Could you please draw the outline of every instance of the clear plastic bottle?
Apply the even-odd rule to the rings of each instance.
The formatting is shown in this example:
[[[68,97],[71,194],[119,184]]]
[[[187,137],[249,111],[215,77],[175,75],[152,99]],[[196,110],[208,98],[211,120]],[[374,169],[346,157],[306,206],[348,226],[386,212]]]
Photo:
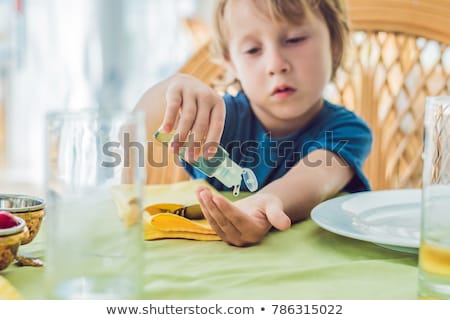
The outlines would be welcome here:
[[[227,187],[229,188],[233,188],[233,193],[235,196],[239,195],[241,181],[243,180],[249,191],[253,192],[258,189],[258,183],[255,175],[251,169],[242,168],[231,159],[227,151],[219,145],[216,154],[209,159],[206,159],[201,156],[195,161],[189,163],[194,167],[209,177],[214,177]],[[161,131],[157,131],[154,135],[155,139],[167,147],[174,135],[174,133],[165,133]],[[185,160],[186,147],[182,147],[180,150],[179,156],[184,160]]]

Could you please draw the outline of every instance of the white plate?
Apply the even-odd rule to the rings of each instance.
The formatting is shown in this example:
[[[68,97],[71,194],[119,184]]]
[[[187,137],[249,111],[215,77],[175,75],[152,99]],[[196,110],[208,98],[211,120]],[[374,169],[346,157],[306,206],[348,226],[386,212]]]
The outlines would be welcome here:
[[[331,199],[320,204],[312,210],[311,217],[319,226],[334,233],[359,240],[369,241],[384,247],[405,252],[417,253],[420,240],[420,213],[421,193],[420,189],[406,189],[402,190],[388,190],[356,193]]]

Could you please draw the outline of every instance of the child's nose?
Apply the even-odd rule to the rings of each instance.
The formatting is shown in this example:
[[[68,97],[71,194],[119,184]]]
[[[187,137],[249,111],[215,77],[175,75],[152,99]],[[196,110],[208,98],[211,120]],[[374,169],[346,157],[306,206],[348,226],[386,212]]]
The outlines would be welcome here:
[[[268,54],[267,69],[267,73],[272,76],[272,75],[289,72],[290,66],[290,65],[288,61],[279,50],[271,50],[273,51]]]

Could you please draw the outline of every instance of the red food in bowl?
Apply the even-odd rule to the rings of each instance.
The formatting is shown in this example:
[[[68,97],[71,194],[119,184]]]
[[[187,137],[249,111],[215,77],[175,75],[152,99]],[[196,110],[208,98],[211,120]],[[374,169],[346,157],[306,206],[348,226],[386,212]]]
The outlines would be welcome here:
[[[14,215],[7,211],[0,211],[0,229],[6,229],[18,226],[20,224],[18,220],[16,219]]]

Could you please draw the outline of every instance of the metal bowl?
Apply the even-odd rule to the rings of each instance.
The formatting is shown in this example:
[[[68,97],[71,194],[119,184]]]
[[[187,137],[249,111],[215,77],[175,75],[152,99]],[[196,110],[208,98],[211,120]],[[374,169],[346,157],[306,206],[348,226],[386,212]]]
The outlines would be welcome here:
[[[9,194],[0,194],[0,211],[8,211],[24,220],[27,226],[29,231],[29,235],[23,238],[21,242],[22,245],[30,242],[34,239],[38,232],[40,228],[42,220],[44,216],[44,211],[45,203],[43,199],[36,197],[27,195]]]
[[[0,229],[0,270],[6,269],[14,260],[21,242],[24,237],[28,236],[25,222],[22,218],[15,217],[19,224],[13,227],[5,229]]]

